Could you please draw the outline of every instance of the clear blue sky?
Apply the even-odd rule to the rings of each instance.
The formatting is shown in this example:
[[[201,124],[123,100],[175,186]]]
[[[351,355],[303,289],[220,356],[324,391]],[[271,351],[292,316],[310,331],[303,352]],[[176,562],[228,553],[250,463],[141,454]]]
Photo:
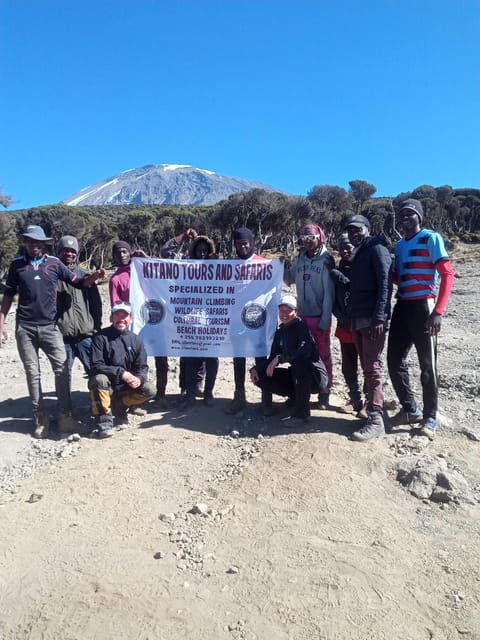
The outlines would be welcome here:
[[[2,89],[0,104],[0,186],[16,200],[12,209],[56,202],[87,186],[129,168],[161,163],[189,164],[227,175],[262,181],[290,193],[305,194],[316,184],[334,184],[348,188],[348,180],[363,179],[377,185],[378,195],[394,195],[422,184],[480,187],[480,1],[469,0],[0,0],[0,74]]]

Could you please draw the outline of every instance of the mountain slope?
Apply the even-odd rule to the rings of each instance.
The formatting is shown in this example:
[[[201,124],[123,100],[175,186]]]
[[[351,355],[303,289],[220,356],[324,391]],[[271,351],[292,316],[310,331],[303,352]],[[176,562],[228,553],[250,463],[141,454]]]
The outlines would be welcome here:
[[[139,168],[127,170],[107,179],[87,187],[63,200],[65,204],[76,206],[89,205],[124,204],[175,204],[186,205],[213,204],[235,193],[260,188],[269,191],[278,191],[274,187],[240,178],[223,176],[208,170],[195,168],[188,165],[162,164],[158,165],[149,165]]]

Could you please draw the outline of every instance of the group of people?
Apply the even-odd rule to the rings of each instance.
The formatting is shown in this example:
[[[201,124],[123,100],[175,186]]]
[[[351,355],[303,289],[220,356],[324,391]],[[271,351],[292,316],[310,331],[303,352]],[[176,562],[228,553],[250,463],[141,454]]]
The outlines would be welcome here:
[[[358,441],[370,441],[386,432],[381,358],[388,332],[387,362],[390,378],[402,408],[391,420],[393,425],[413,424],[415,432],[431,439],[435,436],[438,388],[436,369],[436,339],[453,282],[453,272],[441,234],[422,228],[424,212],[418,199],[405,200],[397,217],[405,236],[395,245],[393,261],[383,236],[371,236],[369,219],[361,215],[349,215],[337,243],[340,260],[337,267],[326,245],[326,235],[318,224],[307,224],[299,234],[303,247],[291,265],[285,268],[285,284],[295,286],[296,295],[283,295],[279,305],[279,323],[268,357],[258,357],[250,371],[250,379],[261,391],[263,415],[274,415],[272,395],[284,395],[291,410],[287,426],[309,422],[311,393],[318,394],[318,408],[328,409],[333,382],[330,337],[333,314],[338,319],[335,334],[340,341],[342,371],[349,393],[349,405],[342,410],[351,411],[366,422],[351,436]],[[24,251],[10,265],[0,312],[0,338],[4,338],[4,320],[17,293],[16,338],[33,408],[35,438],[48,437],[49,425],[42,398],[39,349],[47,355],[54,373],[59,410],[57,428],[60,433],[81,430],[73,414],[70,396],[73,359],[78,356],[87,372],[92,411],[99,437],[111,437],[114,425],[128,421],[128,413],[145,415],[144,403],[153,400],[157,408],[167,410],[175,406],[167,396],[168,357],[155,356],[156,383],[149,382],[146,350],[140,337],[131,332],[130,269],[132,256],[146,254],[132,251],[128,243],[120,240],[113,245],[112,257],[117,268],[109,283],[111,309],[110,326],[101,328],[101,299],[95,282],[106,275],[102,268],[89,275],[76,264],[80,246],[75,236],[63,236],[57,244],[57,258],[45,252],[52,241],[38,225],[29,225],[22,235]],[[180,358],[180,409],[189,410],[201,392],[206,406],[214,405],[213,393],[218,369],[218,358]],[[205,260],[218,258],[213,241],[190,228],[162,246],[160,258]],[[233,416],[245,407],[246,358],[233,358],[234,395],[224,411]],[[254,252],[254,236],[248,228],[233,231],[233,246],[238,260],[256,261],[265,259]],[[409,381],[407,358],[412,346],[416,348],[420,366],[423,395],[423,411],[418,407]],[[392,284],[397,284],[396,301],[391,318]],[[358,369],[362,368],[364,381],[361,387]]]

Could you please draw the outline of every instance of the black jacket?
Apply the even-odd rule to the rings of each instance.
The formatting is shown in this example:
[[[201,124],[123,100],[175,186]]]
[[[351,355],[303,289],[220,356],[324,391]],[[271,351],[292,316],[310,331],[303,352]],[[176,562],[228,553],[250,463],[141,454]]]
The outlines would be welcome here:
[[[356,250],[350,272],[350,296],[348,304],[348,314],[350,318],[371,318],[372,326],[388,322],[391,309],[392,283],[392,259],[384,239],[380,236],[368,236]]]
[[[330,275],[334,282],[335,288],[335,298],[333,308],[333,313],[337,319],[337,326],[345,329],[350,330],[350,323],[348,315],[348,304],[350,296],[350,281],[351,261],[341,260],[338,265],[338,269],[332,269]]]
[[[103,374],[108,377],[115,391],[129,387],[119,378],[126,370],[142,380],[142,385],[147,381],[148,373],[147,356],[143,342],[140,337],[128,330],[120,332],[111,325],[95,334],[92,339],[91,361],[90,376]]]
[[[264,371],[270,362],[278,355],[280,364],[285,363],[294,364],[302,362],[309,362],[312,366],[312,375],[320,388],[325,388],[328,383],[328,377],[324,363],[320,358],[317,346],[307,326],[301,319],[297,317],[289,323],[280,325],[277,329],[274,336],[269,357],[262,368]]]

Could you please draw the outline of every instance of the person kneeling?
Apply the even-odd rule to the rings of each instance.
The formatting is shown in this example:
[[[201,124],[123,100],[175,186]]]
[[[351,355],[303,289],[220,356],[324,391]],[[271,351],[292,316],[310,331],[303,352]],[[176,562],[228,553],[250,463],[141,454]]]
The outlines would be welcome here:
[[[318,393],[319,388],[326,388],[328,377],[325,365],[320,358],[316,344],[307,326],[297,315],[297,302],[295,297],[290,295],[284,295],[281,300],[279,306],[279,314],[280,324],[275,333],[269,357],[263,368],[258,364],[250,370],[251,381],[262,390],[264,396],[273,394],[289,397],[289,405],[293,407],[291,418],[285,426],[292,427],[308,422],[310,417],[310,393]],[[290,368],[279,368],[284,363],[290,364]]]
[[[110,319],[111,325],[94,335],[92,340],[91,363],[89,385],[92,410],[98,429],[98,437],[105,438],[113,435],[114,415],[117,425],[128,423],[127,410],[138,415],[147,413],[137,407],[153,398],[156,392],[155,385],[147,381],[148,373],[147,356],[142,339],[128,329],[132,320],[130,304],[123,302],[119,302],[113,305]]]

